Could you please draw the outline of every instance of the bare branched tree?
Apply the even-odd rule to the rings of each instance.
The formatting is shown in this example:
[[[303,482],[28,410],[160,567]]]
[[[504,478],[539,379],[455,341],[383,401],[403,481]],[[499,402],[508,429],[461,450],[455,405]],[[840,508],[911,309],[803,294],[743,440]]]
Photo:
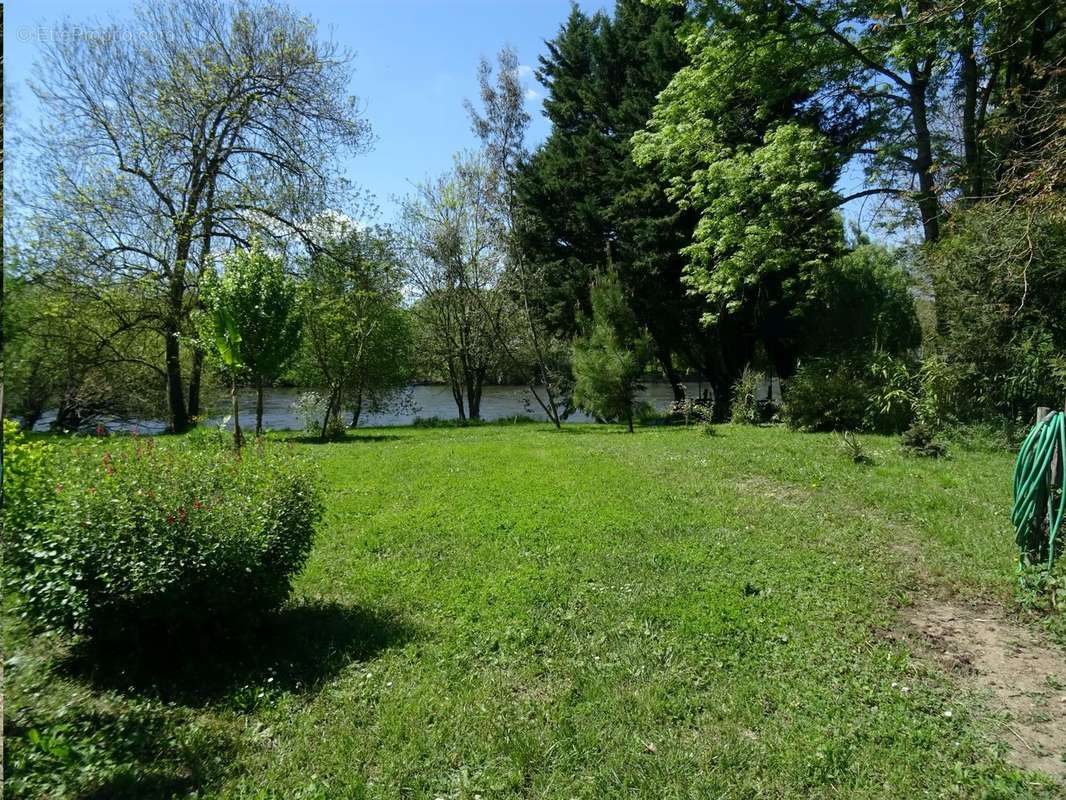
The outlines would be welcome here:
[[[501,332],[498,336],[503,352],[518,370],[530,376],[529,388],[535,400],[555,426],[559,429],[567,404],[564,387],[568,382],[551,355],[561,349],[534,311],[531,295],[535,285],[545,277],[525,256],[518,244],[516,233],[521,222],[516,190],[517,173],[527,154],[524,142],[530,118],[525,109],[525,94],[521,83],[518,56],[512,48],[504,48],[498,53],[494,84],[492,66],[486,58],[481,60],[478,72],[482,111],[467,100],[466,106],[474,131],[481,140],[484,157],[490,171],[488,198],[492,209],[492,220],[500,251],[506,256],[506,265],[501,286],[514,300],[522,318],[525,337],[508,347],[509,338]]]
[[[480,156],[457,156],[453,170],[435,180],[422,183],[403,207],[403,227],[407,250],[408,280],[416,298],[413,308],[437,362],[444,365],[461,420],[480,418],[480,400],[485,379],[497,365],[501,333],[505,328],[506,303],[498,288],[504,264],[494,218],[492,171]]]
[[[35,217],[35,247],[44,270],[51,271],[49,253],[67,248],[74,237],[85,247],[74,267],[50,274],[56,286],[108,305],[113,330],[144,326],[162,338],[162,367],[171,429],[181,431],[199,412],[200,355],[181,355],[200,272],[209,264],[216,239],[246,245],[252,236],[275,237],[300,235],[302,223],[345,189],[334,164],[337,153],[365,149],[371,133],[348,92],[351,58],[334,44],[319,38],[313,23],[271,0],[166,0],[140,6],[132,23],[91,30],[68,23],[45,43],[32,87],[45,111],[33,139],[39,179],[26,199]],[[187,387],[183,379],[183,367],[192,371]]]

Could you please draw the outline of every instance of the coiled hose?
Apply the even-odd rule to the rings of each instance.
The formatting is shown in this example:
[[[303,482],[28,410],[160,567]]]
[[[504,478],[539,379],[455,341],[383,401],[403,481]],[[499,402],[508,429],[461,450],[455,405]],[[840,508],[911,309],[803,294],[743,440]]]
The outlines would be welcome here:
[[[1059,476],[1063,474],[1063,460],[1066,456],[1066,415],[1060,410],[1048,414],[1033,427],[1022,444],[1014,469],[1013,492],[1014,501],[1011,518],[1016,531],[1016,541],[1023,554],[1033,562],[1047,560],[1049,569],[1054,562],[1056,537],[1062,525],[1066,508],[1066,495],[1059,477],[1057,486],[1052,486],[1049,468],[1057,449],[1059,454]]]

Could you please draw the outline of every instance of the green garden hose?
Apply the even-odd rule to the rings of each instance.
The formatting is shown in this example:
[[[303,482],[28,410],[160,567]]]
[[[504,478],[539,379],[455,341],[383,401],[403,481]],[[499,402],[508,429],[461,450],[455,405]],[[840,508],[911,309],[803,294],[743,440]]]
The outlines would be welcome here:
[[[1023,553],[1032,561],[1043,561],[1046,557],[1049,569],[1054,562],[1056,535],[1061,527],[1066,509],[1066,494],[1059,478],[1059,486],[1052,486],[1049,470],[1053,457],[1058,449],[1060,468],[1059,475],[1062,475],[1062,460],[1066,455],[1066,414],[1060,411],[1050,413],[1037,423],[1029,433],[1019,451],[1014,473],[1013,490],[1014,502],[1011,519],[1017,533],[1016,540]]]

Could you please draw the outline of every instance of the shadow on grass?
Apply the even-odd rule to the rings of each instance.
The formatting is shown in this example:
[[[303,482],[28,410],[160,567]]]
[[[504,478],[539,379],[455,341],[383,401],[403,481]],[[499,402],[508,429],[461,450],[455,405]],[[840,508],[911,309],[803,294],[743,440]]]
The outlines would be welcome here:
[[[353,662],[368,660],[381,651],[412,639],[414,631],[396,618],[365,609],[333,603],[293,603],[236,633],[142,641],[121,649],[83,646],[74,650],[60,666],[73,677],[87,681],[96,688],[176,702],[190,706],[227,705],[239,711],[251,710],[266,694],[285,691],[312,692]]]
[[[131,800],[143,798],[171,798],[210,788],[223,780],[238,750],[234,730],[195,722],[188,711],[155,703],[134,702],[119,709],[102,710],[74,703],[58,716],[23,710],[14,718],[5,714],[5,775],[10,797],[76,797],[80,800]]]
[[[624,423],[573,422],[568,424],[564,422],[558,430],[552,432],[574,435],[586,435],[590,434],[605,435],[631,435]],[[652,429],[658,426],[647,426],[635,424],[633,435]]]
[[[327,602],[293,603],[234,634],[209,636],[202,631],[179,637],[158,636],[110,648],[81,646],[57,653],[49,669],[92,687],[93,692],[76,692],[70,700],[52,697],[48,703],[10,703],[4,710],[5,740],[4,761],[7,796],[124,800],[210,795],[234,771],[246,735],[247,715],[278,702],[284,692],[312,693],[351,664],[369,658],[414,636],[412,629],[393,616],[366,609]],[[70,690],[65,681],[59,681],[55,692]]]
[[[305,434],[285,438],[288,441],[303,444],[319,445],[334,444],[379,443],[401,440],[406,437],[391,434],[376,435],[372,434],[346,434],[341,438],[331,438],[323,439],[319,437]]]

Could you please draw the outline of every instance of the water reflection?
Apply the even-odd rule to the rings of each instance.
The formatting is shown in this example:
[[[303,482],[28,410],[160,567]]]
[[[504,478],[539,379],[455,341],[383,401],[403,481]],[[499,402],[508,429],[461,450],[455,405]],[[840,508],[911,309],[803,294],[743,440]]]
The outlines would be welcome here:
[[[457,418],[457,408],[449,387],[440,385],[425,385],[411,387],[411,404],[406,408],[384,413],[362,413],[358,427],[380,427],[412,424],[416,418],[438,418],[448,420]],[[480,407],[482,418],[487,421],[527,417],[546,421],[547,417],[526,386],[485,386]],[[293,388],[267,389],[264,398],[263,427],[274,430],[296,430],[303,427],[303,422],[293,413],[292,404],[306,390]],[[665,383],[650,383],[640,397],[658,410],[664,410],[672,401],[671,386]],[[254,389],[240,392],[239,400],[242,428],[254,427],[256,399]],[[166,425],[161,421],[137,420],[132,422],[115,422],[106,426],[116,430],[136,429],[144,433],[161,432]],[[229,413],[229,397],[220,397],[211,403],[213,413],[205,424],[219,426]],[[47,430],[54,417],[54,412],[43,416],[36,426],[36,430]],[[569,417],[569,422],[590,422],[594,420],[579,410]]]

